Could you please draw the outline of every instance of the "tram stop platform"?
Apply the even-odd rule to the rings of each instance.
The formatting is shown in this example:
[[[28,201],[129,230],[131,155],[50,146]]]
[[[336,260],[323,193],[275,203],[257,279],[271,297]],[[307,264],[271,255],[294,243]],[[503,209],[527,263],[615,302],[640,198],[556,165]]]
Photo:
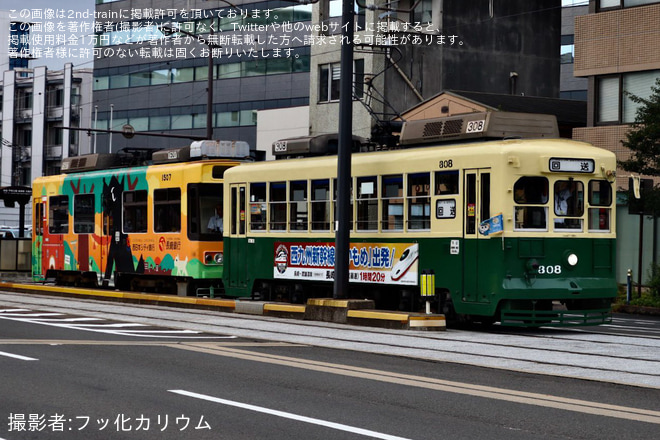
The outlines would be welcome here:
[[[374,302],[370,300],[348,299],[311,299],[303,305],[276,302],[212,298],[192,297],[84,288],[56,286],[47,284],[12,282],[3,279],[0,283],[0,289],[11,291],[82,298],[84,297],[131,303],[161,305],[209,310],[241,314],[268,316],[290,319],[330,322],[361,326],[400,329],[439,331],[446,330],[446,321],[444,315],[380,310],[374,309]]]

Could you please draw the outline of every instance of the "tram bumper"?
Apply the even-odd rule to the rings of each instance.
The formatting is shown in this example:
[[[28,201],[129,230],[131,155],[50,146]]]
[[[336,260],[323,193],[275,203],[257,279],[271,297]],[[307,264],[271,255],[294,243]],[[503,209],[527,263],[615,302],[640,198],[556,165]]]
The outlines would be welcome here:
[[[509,279],[504,281],[502,298],[499,303],[500,324],[506,326],[536,327],[545,326],[563,327],[572,326],[585,326],[612,323],[612,309],[611,305],[616,295],[616,283],[614,279],[592,278],[562,278],[560,279]]]

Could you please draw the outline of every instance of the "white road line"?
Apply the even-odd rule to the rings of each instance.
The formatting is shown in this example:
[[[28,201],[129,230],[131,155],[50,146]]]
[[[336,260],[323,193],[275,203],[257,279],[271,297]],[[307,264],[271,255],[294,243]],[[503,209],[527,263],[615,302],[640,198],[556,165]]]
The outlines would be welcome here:
[[[76,322],[97,321],[102,321],[102,319],[100,318],[90,318],[81,317],[77,318],[66,318],[44,319],[38,319],[39,322],[45,322],[43,323],[52,322]]]
[[[226,405],[289,419],[317,425],[374,438],[388,440],[410,440],[405,438],[377,432],[319,419],[302,416],[290,413],[271,409],[215,397],[191,392],[183,390],[167,390],[170,392],[190,397]]]
[[[21,360],[30,361],[34,361],[38,360],[38,359],[14,354],[0,351],[0,356],[4,356]]]
[[[133,323],[116,323],[110,324],[106,323],[104,324],[76,324],[76,327],[85,328],[114,328],[135,327],[145,327],[145,324]]]
[[[50,316],[63,316],[63,314],[61,313],[56,313],[52,312],[54,313],[4,313],[0,316],[5,317],[13,317],[30,318],[34,318]]]
[[[123,323],[103,324],[99,325],[89,324],[66,323],[59,319],[44,319],[24,318],[25,315],[9,316],[0,313],[0,319],[10,320],[28,323],[44,325],[68,329],[124,336],[148,338],[162,338],[175,337],[187,339],[235,339],[238,337],[229,335],[223,336],[201,336],[199,331],[191,330],[163,329],[165,330],[134,330],[129,328],[123,329],[121,327],[133,327],[137,326],[142,327],[147,326],[146,324],[132,323]]]
[[[282,365],[314,371],[373,380],[382,382],[428,389],[439,391],[525,404],[595,415],[660,424],[660,411],[614,405],[603,403],[514,390],[432,378],[421,376],[401,374],[384,370],[377,370],[278,355],[252,352],[247,350],[236,349],[225,347],[217,347],[213,349],[193,344],[171,344],[173,348],[197,351],[228,357],[278,365]]]

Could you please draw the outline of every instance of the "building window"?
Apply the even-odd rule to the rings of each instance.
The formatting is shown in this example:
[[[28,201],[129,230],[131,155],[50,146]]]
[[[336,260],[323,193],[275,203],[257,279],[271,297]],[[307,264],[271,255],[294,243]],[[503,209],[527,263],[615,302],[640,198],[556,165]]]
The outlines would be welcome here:
[[[432,22],[432,6],[433,0],[420,0],[420,1],[415,8],[411,13],[411,21],[414,25],[414,23],[428,23]]]
[[[327,16],[330,18],[336,18],[342,16],[342,0],[329,0],[327,3],[328,10],[327,11]],[[357,3],[363,3],[361,2],[355,2],[354,4],[355,22],[357,30],[363,30],[365,27],[365,9]]]
[[[587,99],[588,94],[587,90],[572,90],[568,91],[560,91],[560,99],[577,100],[586,101]]]
[[[562,35],[561,37],[560,56],[560,60],[561,64],[570,64],[574,63],[574,35]]]
[[[599,11],[613,9],[627,8],[632,7],[645,5],[659,2],[656,0],[599,0],[598,5]]]
[[[333,63],[329,64],[324,64],[319,66],[319,102],[327,102],[339,100],[340,92],[340,77],[341,79],[340,63]],[[360,100],[363,96],[364,70],[364,59],[354,60],[353,77],[353,97]]]
[[[630,98],[630,94],[643,98],[648,98],[651,94],[651,88],[655,83],[656,79],[660,77],[660,70],[647,71],[626,73],[619,75],[614,75],[597,78],[596,117],[599,124],[623,124],[635,122],[634,121],[639,105]]]

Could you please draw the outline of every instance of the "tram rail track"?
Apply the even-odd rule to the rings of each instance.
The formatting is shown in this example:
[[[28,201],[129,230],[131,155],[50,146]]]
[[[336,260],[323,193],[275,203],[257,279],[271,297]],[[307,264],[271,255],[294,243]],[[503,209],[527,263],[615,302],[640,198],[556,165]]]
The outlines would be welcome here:
[[[226,334],[240,337],[353,350],[511,370],[582,378],[654,388],[660,388],[660,339],[652,334],[648,337],[601,333],[597,330],[543,329],[514,331],[497,328],[491,331],[455,330],[444,332],[428,332],[392,330],[364,327],[355,327],[333,323],[275,318],[266,316],[250,316],[212,311],[183,309],[159,306],[117,303],[92,299],[65,298],[9,292],[0,294],[0,307],[20,307],[43,311],[59,311],[70,315],[101,316],[107,319],[142,323],[167,327],[193,329],[209,333]]]

